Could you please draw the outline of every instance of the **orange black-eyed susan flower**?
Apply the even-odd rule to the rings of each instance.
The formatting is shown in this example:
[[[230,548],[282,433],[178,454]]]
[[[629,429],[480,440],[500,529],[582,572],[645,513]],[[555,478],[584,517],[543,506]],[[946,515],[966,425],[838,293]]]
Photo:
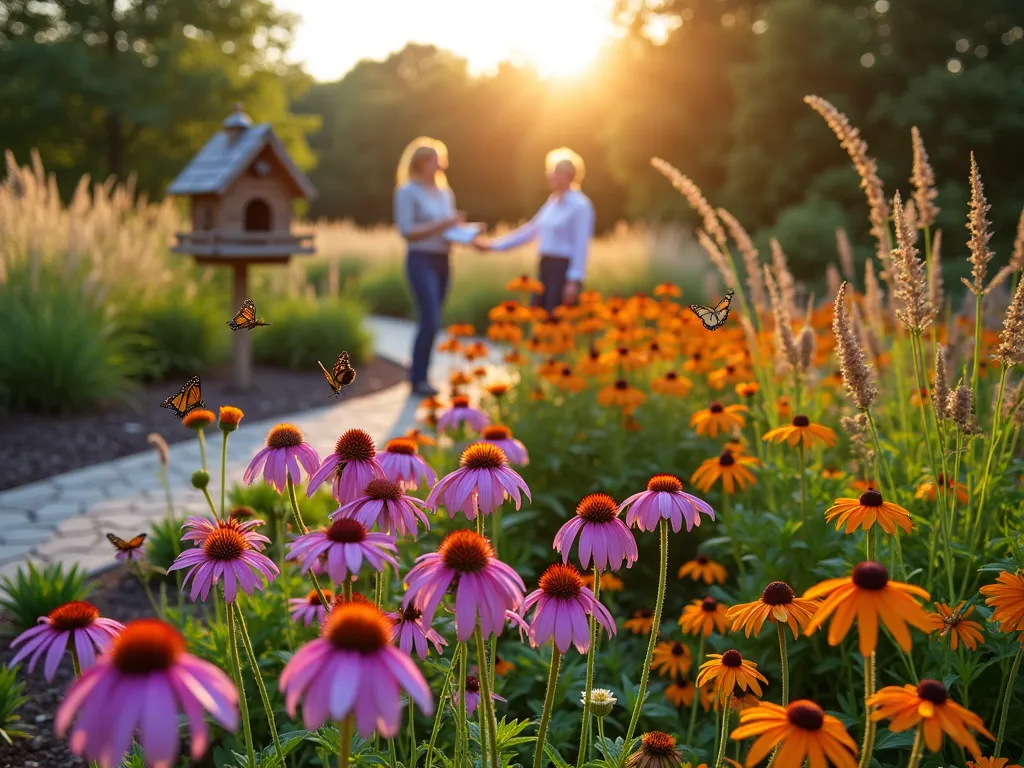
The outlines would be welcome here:
[[[787,443],[791,448],[801,444],[804,448],[811,448],[819,442],[829,447],[835,446],[836,436],[834,431],[827,427],[811,422],[807,416],[799,414],[793,417],[791,424],[775,428],[763,434],[763,440],[778,443]]]
[[[462,350],[462,342],[456,337],[450,337],[438,343],[437,348],[439,352],[456,354]]]
[[[724,443],[723,449],[731,451],[733,454],[738,455],[746,453],[746,445],[741,437],[732,437]]]
[[[761,701],[757,695],[751,692],[740,693],[740,696],[734,695],[730,696],[730,712],[737,713],[760,705]],[[724,700],[716,697],[713,703],[713,708],[717,713],[722,707]],[[743,768],[739,763],[732,763],[738,768]]]
[[[676,747],[676,741],[674,737],[666,733],[654,731],[643,734],[639,747],[627,757],[624,764],[625,768],[675,768],[683,766],[684,762],[681,752]]]
[[[510,662],[503,658],[499,655],[495,654],[494,661],[494,671],[496,675],[501,676],[506,675],[515,670],[515,666]]]
[[[692,560],[688,561],[681,566],[676,577],[681,579],[688,577],[695,581],[702,580],[708,585],[716,582],[720,584],[724,583],[727,577],[727,572],[724,566],[712,560],[705,555],[699,554]]]
[[[879,490],[869,489],[861,494],[859,498],[837,498],[824,515],[828,523],[835,519],[837,531],[846,524],[846,533],[850,534],[859,528],[866,531],[877,523],[888,535],[895,535],[897,527],[908,533],[914,528],[908,510],[891,502],[885,502]]]
[[[859,493],[862,493],[866,491],[875,489],[879,487],[875,481],[864,478],[854,480],[850,482],[850,488]]]
[[[529,397],[531,401],[540,402],[546,400],[546,394],[543,388],[539,386],[532,388]]]
[[[871,715],[872,721],[890,720],[889,730],[896,733],[908,730],[922,724],[925,743],[931,752],[941,751],[943,734],[947,735],[959,746],[966,749],[977,758],[982,754],[972,731],[979,733],[990,739],[995,739],[985,728],[981,718],[950,699],[945,684],[936,680],[924,679],[918,685],[887,686],[866,700],[866,705],[874,710]]]
[[[743,629],[747,638],[753,633],[755,637],[759,634],[766,619],[778,624],[787,624],[796,639],[800,630],[805,630],[818,606],[815,601],[797,598],[789,585],[781,581],[774,581],[766,586],[759,599],[750,603],[735,605],[728,610],[727,616],[732,622],[732,632]]]
[[[652,656],[651,669],[666,677],[680,675],[684,676],[688,674],[692,666],[693,661],[691,652],[684,643],[663,641],[656,645]]]
[[[591,290],[586,291],[582,291],[578,297],[579,305],[582,307],[587,307],[599,304],[601,303],[602,299],[600,292]]]
[[[486,359],[489,355],[489,350],[486,344],[481,341],[476,341],[463,347],[462,352],[463,357],[468,361],[473,361],[479,359]]]
[[[983,757],[979,757],[972,761],[967,761],[967,768],[1022,768],[1022,766],[1015,764],[1009,764],[1009,758]]]
[[[670,371],[662,376],[656,378],[651,382],[651,387],[654,392],[661,395],[675,397],[684,397],[692,390],[693,384],[691,380],[685,377],[680,376],[674,371]]]
[[[524,335],[523,329],[517,324],[509,322],[499,322],[490,324],[487,331],[487,337],[493,341],[506,343],[515,345],[520,343],[523,339]]]
[[[708,385],[714,390],[719,391],[731,384],[735,384],[749,377],[751,372],[745,367],[729,363],[722,367],[711,371],[707,376]]]
[[[512,383],[506,380],[499,380],[497,381],[491,381],[483,386],[483,390],[496,399],[501,399],[512,387]]]
[[[471,376],[466,372],[461,370],[457,370],[452,372],[449,377],[449,382],[453,390],[469,385],[473,380]]]
[[[673,675],[673,681],[666,689],[664,693],[665,698],[675,706],[679,708],[690,707],[696,694],[696,688],[694,684],[684,676],[680,675]]]
[[[759,390],[759,385],[755,382],[741,382],[735,385],[735,390],[738,395],[746,399],[750,399],[754,397]]]
[[[851,576],[826,580],[806,591],[802,598],[812,600],[824,598],[808,625],[807,633],[819,628],[832,616],[827,638],[830,645],[837,645],[848,633],[855,617],[858,623],[859,649],[865,658],[876,649],[879,621],[886,627],[903,650],[907,653],[913,646],[908,624],[926,633],[933,631],[934,626],[929,616],[914,598],[929,599],[929,594],[922,588],[904,583],[890,581],[887,569],[881,563],[866,561],[854,566]]]
[[[707,409],[700,410],[691,415],[690,426],[694,427],[698,435],[706,435],[712,438],[717,437],[720,432],[730,432],[735,429],[742,429],[745,422],[743,414],[748,411],[747,405],[735,404],[726,406],[716,401],[712,401]]]
[[[999,574],[995,584],[987,585],[980,588],[980,593],[986,597],[985,604],[995,609],[990,619],[1000,623],[1000,631],[1007,633],[1012,632],[1024,632],[1024,572],[1011,573],[1004,571]]]
[[[655,286],[652,292],[655,297],[662,298],[677,298],[682,296],[682,289],[678,286],[674,284],[665,282],[667,283],[661,283]]]
[[[506,364],[512,366],[521,366],[525,364],[527,359],[518,349],[513,349],[506,353],[503,359]]]
[[[719,699],[732,695],[735,690],[750,690],[758,696],[762,695],[761,683],[768,684],[767,679],[757,671],[757,664],[744,658],[737,650],[731,649],[722,654],[708,654],[707,660],[702,664],[696,682],[698,686],[714,682],[714,692]]]
[[[929,501],[935,501],[938,493],[945,497],[950,490],[954,491],[958,503],[966,504],[968,500],[968,494],[966,485],[955,481],[954,478],[946,478],[944,474],[939,473],[934,481],[930,479],[924,481],[918,485],[914,497],[918,499],[925,499]]]
[[[586,379],[576,374],[571,366],[566,365],[562,367],[559,375],[550,379],[556,388],[562,391],[574,393],[578,393],[587,388],[588,384]]]
[[[436,440],[431,436],[415,428],[411,428],[405,433],[404,437],[416,443],[416,445],[428,447],[436,445]]]
[[[781,745],[773,763],[780,768],[799,768],[806,760],[808,768],[829,768],[830,764],[836,768],[856,768],[858,747],[838,719],[825,713],[821,707],[808,699],[792,701],[786,708],[770,702],[762,702],[758,707],[747,709],[740,714],[740,725],[729,734],[734,741],[757,737],[749,750],[745,764],[749,768],[764,760],[777,745]]]
[[[837,480],[842,478],[846,475],[841,469],[829,466],[822,469],[821,475],[824,479],[831,480]]]
[[[544,292],[544,285],[539,281],[524,274],[513,279],[507,283],[505,287],[507,291],[512,291],[533,294],[540,294]]]
[[[721,635],[726,633],[728,606],[709,596],[702,599],[695,599],[685,607],[678,622],[685,633],[695,635],[701,634],[707,638],[716,629]]]
[[[624,587],[624,582],[614,574],[609,571],[602,571],[599,583],[601,592],[621,592]],[[589,571],[581,575],[585,586],[593,591],[594,587],[594,579],[593,572]]]
[[[910,404],[915,407],[923,405],[927,405],[930,401],[930,394],[928,388],[916,388],[911,395]]]
[[[448,326],[447,331],[448,335],[454,337],[471,337],[475,335],[475,329],[473,325],[466,323],[459,323]]]
[[[791,403],[788,397],[783,395],[778,397],[776,401],[776,410],[780,418],[789,418],[792,411]]]
[[[603,359],[605,363],[614,368],[619,368],[623,370],[637,370],[647,365],[648,360],[646,354],[641,350],[632,348],[625,346],[621,346],[609,352],[603,354]]]
[[[643,608],[635,611],[630,619],[627,619],[623,624],[623,628],[628,629],[635,634],[650,634],[653,624],[653,612],[651,609]]]
[[[979,644],[985,643],[981,624],[966,618],[974,612],[974,605],[963,610],[964,601],[961,601],[955,609],[943,603],[935,603],[936,613],[930,614],[936,630],[941,638],[949,638],[951,649],[955,651],[961,642],[971,651],[975,650]]]
[[[512,323],[517,324],[525,322],[530,319],[530,313],[528,308],[513,300],[508,300],[502,302],[488,311],[488,318],[494,323]]]
[[[620,379],[598,391],[597,399],[599,404],[606,407],[619,407],[625,409],[632,409],[643,403],[646,399],[646,395],[640,390],[632,386],[625,379]]]
[[[705,460],[691,476],[691,482],[700,490],[706,493],[721,478],[724,492],[731,495],[736,490],[742,491],[756,482],[753,474],[747,467],[759,464],[757,457],[736,454],[729,450],[725,450],[719,457]]]
[[[702,352],[698,351],[694,351],[683,365],[683,370],[688,373],[699,374],[707,374],[712,368],[713,362],[709,357]]]
[[[600,351],[596,349],[590,349],[586,355],[576,364],[576,372],[581,375],[595,377],[611,373],[614,367],[602,359],[602,355]]]
[[[537,375],[546,380],[551,381],[562,375],[562,371],[565,366],[564,362],[552,356],[546,360],[537,368]]]

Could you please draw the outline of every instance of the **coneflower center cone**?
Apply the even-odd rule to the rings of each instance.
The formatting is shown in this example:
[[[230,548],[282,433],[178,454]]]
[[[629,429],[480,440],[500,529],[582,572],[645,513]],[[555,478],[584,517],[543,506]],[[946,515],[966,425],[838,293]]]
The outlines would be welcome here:
[[[401,611],[401,620],[404,622],[414,622],[422,618],[422,611],[418,608],[411,604]]]
[[[367,532],[364,526],[356,520],[348,518],[337,518],[326,532],[328,538],[332,541],[339,543],[350,544],[360,543],[366,539]]]
[[[721,663],[725,666],[732,668],[738,668],[742,666],[742,656],[738,651],[730,649],[725,652],[722,656]]]
[[[486,440],[509,440],[512,435],[510,429],[503,425],[488,425],[482,432],[482,437]],[[571,375],[571,369],[563,369],[563,375]]]
[[[652,476],[647,485],[647,490],[655,492],[666,492],[670,493],[682,491],[682,483],[677,477],[667,474]]]
[[[793,591],[787,583],[780,581],[775,581],[767,585],[763,591],[761,597],[761,601],[767,605],[772,606],[786,605],[792,602],[795,596]]]
[[[480,689],[480,681],[478,677],[467,674],[465,684],[467,693],[479,694]]]
[[[224,561],[237,560],[250,546],[243,535],[234,524],[230,524],[220,526],[209,534],[203,545],[204,550],[211,559]]]
[[[307,604],[311,606],[317,606],[321,605],[321,600],[319,595],[316,590],[310,590],[306,597]],[[329,600],[331,600],[333,596],[330,592],[325,591],[324,596]]]
[[[862,506],[873,507],[881,507],[883,503],[883,498],[880,492],[873,489],[869,489],[861,494],[859,498],[859,502]]]
[[[805,731],[816,731],[822,729],[824,722],[824,713],[822,709],[812,702],[806,701],[797,701],[789,705],[786,712],[788,721],[794,726]]]
[[[470,403],[468,397],[459,395],[452,398],[452,408],[468,408]]]
[[[279,424],[272,428],[268,434],[266,440],[266,446],[270,448],[284,448],[295,447],[299,445],[303,442],[303,433],[296,427],[290,424]]]
[[[945,686],[942,682],[931,679],[925,679],[920,682],[917,687],[917,695],[922,699],[930,702],[935,705],[941,705],[945,703],[948,697],[948,693]]]
[[[391,621],[373,605],[356,602],[338,604],[331,613],[324,625],[323,634],[336,648],[367,654],[378,651],[390,644],[391,632]]]
[[[854,567],[852,574],[852,580],[855,585],[862,589],[874,591],[879,591],[885,588],[888,582],[888,572],[884,565],[871,561],[867,561],[860,563]]]
[[[345,461],[368,461],[376,455],[376,449],[372,437],[366,432],[360,429],[350,429],[340,436],[336,442],[335,453]]]
[[[667,733],[656,731],[652,731],[643,735],[642,740],[642,747],[648,754],[662,754],[666,755],[670,753],[675,749],[676,741],[674,737]]]
[[[364,491],[365,495],[374,500],[395,501],[403,494],[399,485],[390,481],[378,478],[370,481],[367,485]]]
[[[587,521],[598,523],[608,523],[617,516],[618,506],[614,499],[609,495],[601,493],[588,494],[581,500],[577,507],[577,515]]]
[[[804,428],[810,426],[810,421],[808,417],[801,414],[799,414],[793,417],[792,426],[800,428]]]
[[[460,460],[460,466],[472,469],[499,469],[507,464],[507,457],[501,449],[491,443],[478,443],[468,447],[463,453]]]
[[[72,601],[59,606],[51,611],[48,616],[52,627],[61,631],[69,631],[90,626],[100,615],[99,610],[90,603],[82,601]]]
[[[565,600],[572,599],[579,595],[583,587],[583,581],[578,571],[572,565],[564,564],[553,564],[546,569],[541,576],[538,583],[540,590],[549,596]]]
[[[716,401],[714,401],[709,404],[709,413],[714,414],[718,414],[723,412],[724,408],[722,404]]]
[[[416,444],[412,440],[405,438],[395,438],[388,442],[385,449],[389,453],[407,455],[415,455],[418,451]]]
[[[126,674],[141,675],[169,669],[185,651],[184,639],[174,627],[157,619],[138,619],[129,623],[116,638],[110,651],[114,664],[119,671]]]
[[[446,566],[455,571],[463,573],[472,573],[482,571],[494,556],[494,551],[492,546],[486,538],[470,530],[459,530],[451,533],[442,541],[438,548],[438,553]]]

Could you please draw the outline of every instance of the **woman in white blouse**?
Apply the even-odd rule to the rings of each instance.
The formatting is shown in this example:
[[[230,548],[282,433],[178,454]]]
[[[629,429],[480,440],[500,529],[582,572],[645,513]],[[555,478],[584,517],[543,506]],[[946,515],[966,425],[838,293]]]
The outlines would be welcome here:
[[[579,188],[585,172],[582,157],[565,147],[550,151],[546,158],[547,177],[551,193],[547,200],[533,218],[512,232],[492,240],[478,238],[474,243],[482,250],[504,251],[537,239],[540,256],[539,279],[544,284],[544,293],[535,297],[534,304],[551,311],[560,304],[575,305],[585,276],[590,241],[594,232],[594,210],[591,201]]]

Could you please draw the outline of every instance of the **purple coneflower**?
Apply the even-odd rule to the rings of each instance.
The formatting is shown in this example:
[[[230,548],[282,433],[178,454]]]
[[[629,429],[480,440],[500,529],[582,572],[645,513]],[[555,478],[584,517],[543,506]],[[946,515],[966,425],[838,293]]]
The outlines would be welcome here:
[[[191,541],[201,547],[210,535],[222,527],[234,527],[245,536],[252,548],[262,551],[265,544],[270,544],[270,539],[263,535],[255,532],[256,528],[266,523],[260,519],[252,519],[243,521],[234,516],[234,510],[229,520],[223,523],[219,521],[192,515],[188,516],[182,526],[187,532],[181,537],[181,541]]]
[[[578,556],[582,568],[588,568],[592,556],[594,565],[598,571],[619,570],[624,560],[628,569],[638,559],[638,550],[634,536],[620,518],[618,505],[610,495],[596,492],[583,498],[577,506],[576,516],[565,523],[556,534],[553,546],[563,556],[563,564],[568,562],[571,548],[578,534],[579,538]]]
[[[392,553],[398,553],[393,537],[383,533],[370,532],[356,519],[338,516],[334,518],[329,528],[301,535],[291,545],[286,560],[296,560],[302,563],[301,571],[305,573],[322,554],[327,556],[327,572],[331,580],[339,584],[357,575],[365,560],[374,570],[382,571],[386,564],[390,564],[398,571],[398,563]]]
[[[452,428],[464,423],[478,433],[489,423],[489,416],[484,412],[470,406],[469,398],[464,396],[454,396],[452,400],[451,407],[440,414],[436,427],[437,433],[442,433]]]
[[[307,627],[314,623],[321,623],[328,613],[316,590],[311,590],[305,597],[289,599],[290,614],[292,621],[297,623],[302,622]],[[324,590],[323,595],[331,602],[334,596],[330,591]]]
[[[266,447],[257,452],[248,466],[243,476],[243,481],[249,486],[261,472],[266,483],[278,493],[283,493],[289,476],[294,484],[301,481],[301,468],[310,476],[321,462],[315,448],[304,442],[302,431],[290,424],[278,424],[269,431],[266,440]]]
[[[404,691],[427,716],[433,712],[433,700],[428,684],[410,656],[391,644],[392,622],[372,604],[351,602],[337,605],[326,619],[321,637],[299,649],[285,667],[279,680],[279,688],[285,695],[285,705],[290,716],[294,717],[299,700],[303,700],[303,723],[308,730],[314,730],[329,720],[337,723],[353,715],[357,729],[362,738],[369,738],[376,729],[386,739],[398,733],[403,705],[399,691]]]
[[[177,557],[167,572],[189,568],[182,583],[185,587],[192,580],[190,599],[195,602],[199,596],[205,602],[211,589],[218,580],[223,578],[224,596],[227,603],[234,602],[238,586],[248,595],[265,587],[254,572],[260,572],[270,583],[279,574],[278,568],[268,557],[259,551],[261,535],[250,531],[243,532],[235,522],[219,523],[217,529],[207,534],[201,546],[185,551]]]
[[[475,443],[463,451],[460,461],[460,468],[442,478],[432,489],[425,502],[427,509],[434,509],[443,504],[447,510],[450,518],[454,518],[457,511],[463,510],[469,520],[475,520],[478,513],[488,514],[501,505],[507,495],[513,499],[517,510],[521,507],[521,490],[532,501],[530,491],[524,480],[508,465],[507,457],[501,449],[490,443]]]
[[[437,552],[420,555],[405,579],[408,586],[402,604],[404,608],[414,604],[420,607],[426,622],[430,623],[447,590],[455,583],[454,596],[456,633],[459,641],[466,641],[472,636],[478,615],[482,632],[485,637],[502,632],[509,611],[514,610],[522,602],[525,585],[513,568],[496,559],[493,548],[487,539],[470,530],[457,530],[447,535],[440,544]]]
[[[319,486],[333,476],[332,495],[340,505],[346,504],[360,496],[368,483],[375,479],[385,479],[385,474],[376,457],[376,450],[373,440],[368,433],[359,429],[350,429],[338,438],[334,452],[325,458],[309,479],[307,496],[312,497]]]
[[[158,619],[146,618],[130,622],[118,636],[110,652],[102,655],[95,666],[72,684],[55,716],[56,735],[63,738],[77,714],[77,722],[71,732],[68,745],[74,754],[98,761],[102,768],[120,766],[124,755],[131,749],[134,732],[138,729],[138,741],[145,751],[147,765],[156,768],[169,768],[176,763],[179,749],[178,716],[184,713],[189,727],[192,760],[200,760],[209,746],[209,734],[203,718],[203,710],[207,710],[218,724],[232,732],[238,727],[238,693],[228,676],[214,665],[187,654],[182,636],[174,627]]]
[[[560,653],[565,654],[573,644],[579,653],[584,654],[589,650],[590,638],[588,617],[593,615],[596,623],[604,627],[610,636],[615,634],[616,629],[614,620],[608,611],[594,596],[593,592],[585,587],[578,571],[571,565],[557,563],[548,567],[541,576],[538,583],[539,588],[526,597],[521,608],[522,615],[536,606],[529,634],[531,643],[535,648],[551,638]]]
[[[379,456],[379,463],[384,472],[386,478],[392,482],[397,483],[405,490],[417,489],[421,481],[428,487],[433,486],[437,481],[437,474],[419,454],[417,445],[415,441],[407,438],[396,438],[388,442],[384,451]]]
[[[419,508],[424,504],[420,499],[404,494],[399,484],[383,479],[374,479],[369,482],[365,488],[363,495],[342,506],[330,515],[332,521],[342,517],[349,517],[361,523],[367,528],[378,527],[383,533],[416,536],[418,522],[428,529],[430,525],[428,516]]]
[[[529,463],[529,457],[525,445],[519,440],[514,438],[510,429],[506,426],[494,424],[483,427],[481,431],[481,442],[486,442],[496,446],[504,452],[509,463],[513,465],[525,465]]]
[[[480,692],[480,682],[479,677],[472,675],[467,675],[465,681],[466,703],[466,716],[469,717],[474,713],[479,705],[481,697]],[[458,710],[460,705],[459,700],[459,692],[457,688],[452,692],[454,707]],[[504,702],[507,700],[493,692],[491,695],[492,700]]]
[[[32,672],[37,662],[45,653],[44,676],[48,682],[52,680],[69,644],[77,657],[82,670],[93,667],[96,657],[96,650],[105,651],[125,625],[112,619],[101,618],[99,610],[89,602],[72,601],[59,606],[44,617],[39,617],[37,626],[30,628],[13,639],[10,645],[12,649],[21,644],[25,644],[10,661],[8,666],[12,667],[28,657],[28,671]]]
[[[447,640],[429,626],[424,624],[422,618],[422,612],[415,605],[411,604],[401,610],[387,614],[388,618],[394,622],[392,639],[404,653],[411,654],[414,647],[417,655],[422,659],[426,659],[429,653],[429,646],[428,642],[433,643],[438,654],[442,654],[442,646],[447,646]]]
[[[635,526],[642,531],[655,531],[661,519],[670,520],[674,534],[680,532],[684,517],[687,531],[700,524],[700,512],[715,520],[715,514],[711,506],[700,498],[682,491],[682,482],[674,475],[662,474],[651,478],[647,485],[647,490],[633,495],[624,500],[620,507],[620,512],[631,506],[626,515],[626,522],[630,527]]]

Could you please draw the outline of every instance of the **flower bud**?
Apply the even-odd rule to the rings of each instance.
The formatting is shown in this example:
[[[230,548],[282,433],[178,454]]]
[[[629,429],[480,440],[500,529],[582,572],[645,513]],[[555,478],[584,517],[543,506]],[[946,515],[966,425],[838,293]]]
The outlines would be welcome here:
[[[192,474],[191,481],[194,488],[201,490],[207,489],[210,479],[210,474],[205,470],[197,470]]]
[[[617,700],[610,690],[597,688],[591,691],[590,703],[591,711],[596,717],[607,717],[613,710]],[[584,690],[581,695],[581,703],[585,704],[585,698],[586,694]]]

